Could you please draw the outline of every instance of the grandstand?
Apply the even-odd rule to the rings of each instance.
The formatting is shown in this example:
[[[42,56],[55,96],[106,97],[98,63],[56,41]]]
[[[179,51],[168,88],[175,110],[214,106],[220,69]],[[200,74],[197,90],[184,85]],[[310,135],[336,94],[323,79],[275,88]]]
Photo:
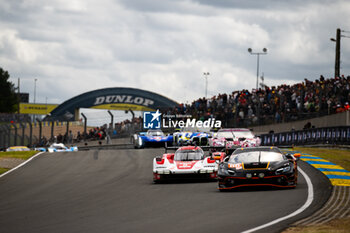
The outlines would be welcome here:
[[[309,119],[343,112],[349,110],[350,90],[350,76],[345,77],[344,74],[340,77],[326,79],[321,75],[319,79],[311,81],[305,78],[303,82],[292,85],[284,85],[261,88],[257,90],[250,91],[246,90],[234,91],[230,94],[219,94],[210,98],[201,98],[194,101],[190,104],[181,104],[179,108],[169,109],[168,114],[178,114],[191,115],[198,119],[206,119],[212,117],[216,119],[222,120],[225,127],[250,127],[269,124],[280,123]]]

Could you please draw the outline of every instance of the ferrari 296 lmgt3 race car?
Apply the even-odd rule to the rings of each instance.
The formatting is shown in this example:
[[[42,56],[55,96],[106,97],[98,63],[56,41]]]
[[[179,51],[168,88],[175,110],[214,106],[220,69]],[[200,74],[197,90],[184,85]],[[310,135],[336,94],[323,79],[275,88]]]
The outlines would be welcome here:
[[[300,156],[300,154],[285,154],[276,147],[252,147],[250,148],[239,148],[231,155],[224,158],[222,162],[220,162],[218,170],[218,189],[221,191],[227,190],[239,187],[250,186],[264,186],[287,187],[292,188],[296,186],[298,177],[297,164],[297,160]]]
[[[161,156],[155,157],[153,161],[153,178],[154,182],[162,181],[170,179],[197,178],[202,178],[214,180],[217,178],[218,163],[213,159],[209,156],[205,156],[204,152],[202,148],[197,146],[184,146],[177,149],[175,153],[166,153]]]

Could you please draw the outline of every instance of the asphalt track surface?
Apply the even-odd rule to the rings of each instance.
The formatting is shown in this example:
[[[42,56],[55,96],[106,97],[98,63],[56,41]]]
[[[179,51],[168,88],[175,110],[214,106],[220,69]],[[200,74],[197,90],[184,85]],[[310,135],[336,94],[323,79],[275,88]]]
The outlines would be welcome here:
[[[219,192],[216,188],[216,182],[175,182],[163,184],[152,184],[152,160],[154,156],[163,153],[162,149],[131,150],[96,150],[62,153],[46,153],[42,154],[24,166],[0,179],[0,232],[52,233],[75,232],[180,232],[241,232],[261,225],[292,213],[305,203],[307,196],[307,185],[304,178],[299,174],[299,183],[296,189],[284,189],[266,188],[237,190],[233,192]],[[307,217],[321,207],[327,200],[331,192],[330,183],[320,172],[300,160],[299,166],[306,172],[313,182],[315,199],[309,208],[297,216],[261,230],[258,232],[279,232],[295,221]]]

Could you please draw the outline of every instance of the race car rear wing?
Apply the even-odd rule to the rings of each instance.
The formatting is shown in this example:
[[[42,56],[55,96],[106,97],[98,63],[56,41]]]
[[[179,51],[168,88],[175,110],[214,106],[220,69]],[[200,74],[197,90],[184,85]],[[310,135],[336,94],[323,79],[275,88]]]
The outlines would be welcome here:
[[[211,149],[215,149],[217,151],[225,151],[226,147],[224,146],[219,147],[217,146],[198,146],[194,144],[192,144],[192,146],[196,146],[201,148],[202,150],[207,151]],[[165,142],[164,149],[165,147],[165,152],[166,154],[168,150],[176,150],[184,146],[167,146],[167,142]],[[191,145],[187,145],[185,146],[189,146]]]

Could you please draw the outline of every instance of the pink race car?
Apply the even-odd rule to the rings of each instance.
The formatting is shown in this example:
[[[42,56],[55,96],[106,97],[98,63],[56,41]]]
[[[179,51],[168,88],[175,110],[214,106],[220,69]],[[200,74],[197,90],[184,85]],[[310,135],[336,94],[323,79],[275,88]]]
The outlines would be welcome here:
[[[253,147],[260,146],[261,142],[260,138],[255,136],[249,129],[241,128],[228,128],[226,129],[221,129],[216,133],[214,135],[209,141],[209,145],[214,148],[212,152],[218,151],[221,149],[232,150],[230,151],[234,150],[239,147]]]

